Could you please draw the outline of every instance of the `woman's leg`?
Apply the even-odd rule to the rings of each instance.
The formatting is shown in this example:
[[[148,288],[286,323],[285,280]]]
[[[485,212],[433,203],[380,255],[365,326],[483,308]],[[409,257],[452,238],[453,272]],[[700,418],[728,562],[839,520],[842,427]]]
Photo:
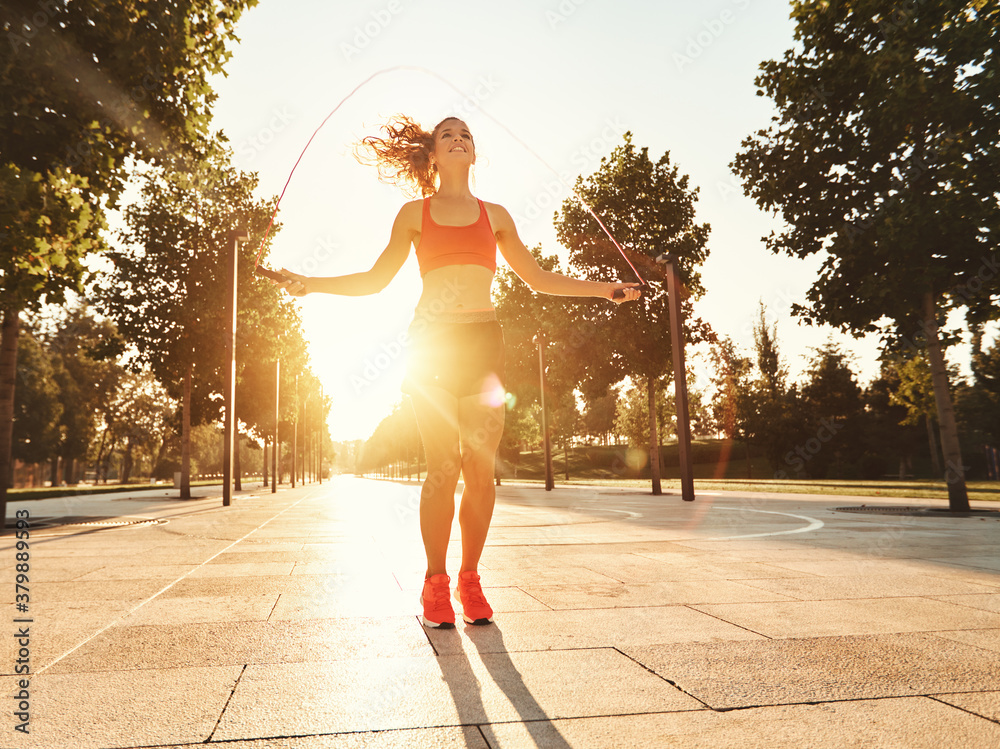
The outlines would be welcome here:
[[[459,403],[456,397],[442,388],[428,387],[410,397],[423,444],[427,462],[427,477],[421,489],[420,512],[420,528],[427,558],[426,577],[446,572],[446,559],[454,513],[454,496],[458,479],[462,466],[462,459],[459,446]]]
[[[462,560],[461,571],[477,570],[489,529],[495,502],[495,490],[494,475],[496,452],[502,436],[504,423],[504,407],[485,404],[480,396],[461,398],[458,403],[458,418],[461,443],[461,467],[464,483],[464,487],[459,514],[459,519],[462,532]]]

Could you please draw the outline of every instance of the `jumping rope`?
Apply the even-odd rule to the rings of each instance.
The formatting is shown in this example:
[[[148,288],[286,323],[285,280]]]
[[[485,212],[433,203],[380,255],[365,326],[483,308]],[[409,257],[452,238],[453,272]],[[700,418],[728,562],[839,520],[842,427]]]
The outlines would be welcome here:
[[[469,98],[462,90],[440,75],[431,70],[418,66],[400,65],[379,70],[369,76],[350,91],[326,116],[313,132],[293,166],[276,203],[261,241],[255,260],[255,269],[257,273],[280,283],[289,279],[281,273],[262,267],[260,263],[266,241],[275,219],[281,201],[301,160],[318,133],[332,116],[356,93],[374,79],[383,74],[405,70],[419,72],[432,76],[456,92],[465,100]],[[618,250],[642,285],[647,283],[626,255],[624,250],[596,213],[572,185],[568,184],[561,174],[507,127],[481,107],[478,103],[474,102],[479,111],[504,131],[558,178],[586,209]]]

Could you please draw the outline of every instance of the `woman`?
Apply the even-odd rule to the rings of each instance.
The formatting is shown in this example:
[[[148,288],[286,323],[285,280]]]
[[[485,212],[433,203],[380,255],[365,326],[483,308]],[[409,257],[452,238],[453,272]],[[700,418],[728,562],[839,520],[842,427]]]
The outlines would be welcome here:
[[[434,628],[455,627],[446,557],[454,513],[454,495],[460,473],[465,483],[459,511],[463,558],[456,591],[467,624],[489,624],[494,616],[481,588],[478,570],[495,503],[494,462],[504,422],[504,345],[490,297],[498,249],[515,274],[536,292],[556,295],[601,297],[620,302],[638,298],[637,284],[590,282],[543,270],[519,238],[511,215],[502,206],[478,200],[470,191],[469,176],[476,159],[474,140],[464,121],[449,116],[428,133],[406,117],[397,117],[385,126],[386,138],[364,138],[382,177],[402,187],[416,188],[424,199],[405,203],[395,218],[388,245],[368,272],[322,279],[281,271],[290,280],[280,285],[295,296],[316,292],[343,295],[377,294],[394,278],[414,246],[422,278],[422,291],[410,330],[412,356],[403,390],[410,395],[426,455],[427,478],[421,489],[420,528],[428,562],[422,592],[422,624]]]

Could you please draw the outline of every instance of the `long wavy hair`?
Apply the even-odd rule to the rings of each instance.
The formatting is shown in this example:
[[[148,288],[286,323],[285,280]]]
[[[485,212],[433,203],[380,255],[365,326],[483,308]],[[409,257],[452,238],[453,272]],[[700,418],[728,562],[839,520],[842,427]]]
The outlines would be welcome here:
[[[398,186],[407,193],[415,196],[428,197],[436,192],[438,185],[437,167],[430,160],[437,134],[445,123],[460,118],[451,116],[442,120],[428,133],[418,123],[404,115],[395,115],[381,128],[385,137],[367,136],[358,143],[355,154],[360,162],[376,166],[380,179],[384,182]]]

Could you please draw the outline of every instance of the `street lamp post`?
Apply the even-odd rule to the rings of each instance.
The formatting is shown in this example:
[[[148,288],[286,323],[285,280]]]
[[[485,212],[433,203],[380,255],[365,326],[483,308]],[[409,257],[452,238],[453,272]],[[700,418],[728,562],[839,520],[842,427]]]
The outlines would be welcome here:
[[[547,418],[545,399],[545,392],[546,386],[545,375],[544,349],[546,342],[545,334],[540,332],[533,338],[538,347],[540,375],[540,400],[542,420],[545,472],[545,491],[551,491],[554,487],[554,481],[551,457],[551,449]]]
[[[677,258],[671,253],[665,253],[656,258],[656,262],[664,265],[667,276],[668,301],[675,387],[675,400],[677,412],[677,430],[679,445],[679,456],[681,479],[681,493],[683,501],[691,501],[695,499],[693,484],[690,425],[686,381],[686,374],[680,292],[675,262]]]
[[[232,491],[234,436],[236,426],[235,403],[236,363],[235,359],[237,315],[238,252],[240,242],[250,239],[246,228],[240,227],[229,232],[232,253],[229,264],[230,273],[229,282],[230,292],[229,296],[230,328],[226,343],[228,368],[225,384],[224,440],[223,473],[223,506],[230,506],[232,502]]]
[[[294,489],[296,484],[298,465],[297,459],[298,431],[298,410],[299,406],[298,397],[298,375],[295,376],[295,395],[293,415],[292,461],[291,464],[292,468],[291,473],[291,488]]]
[[[280,387],[280,360],[275,360],[275,381],[274,426],[272,450],[272,458],[271,494],[276,493],[277,480],[279,445],[279,409]]]
[[[318,481],[320,485],[322,484],[323,472],[323,464],[322,460],[323,450],[323,443],[326,432],[326,423],[321,418],[321,426],[318,444],[318,472],[319,476]],[[322,417],[325,413],[324,403],[323,386],[320,384],[320,414]]]

